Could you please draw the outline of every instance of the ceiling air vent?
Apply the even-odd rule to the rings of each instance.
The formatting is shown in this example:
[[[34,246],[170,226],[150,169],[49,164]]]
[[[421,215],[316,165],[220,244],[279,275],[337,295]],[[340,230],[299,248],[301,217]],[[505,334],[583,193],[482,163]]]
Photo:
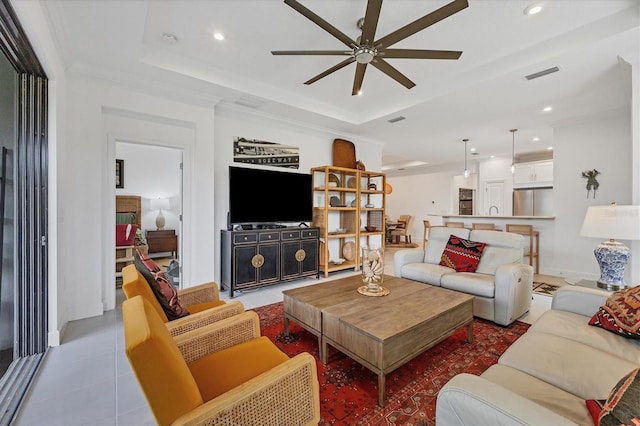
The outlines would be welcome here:
[[[531,80],[550,74],[554,73],[559,71],[559,68],[557,66],[551,68],[534,73],[525,76],[526,80]]]
[[[397,116],[399,117],[392,118],[387,121],[390,123],[395,123],[403,120],[407,118],[403,116]]]
[[[267,103],[263,100],[255,97],[244,95],[236,100],[235,103],[243,106],[255,109],[262,106]]]

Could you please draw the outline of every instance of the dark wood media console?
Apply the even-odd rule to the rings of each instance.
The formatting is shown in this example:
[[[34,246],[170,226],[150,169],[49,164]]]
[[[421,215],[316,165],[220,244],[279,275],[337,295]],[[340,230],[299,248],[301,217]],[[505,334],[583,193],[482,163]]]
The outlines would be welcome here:
[[[229,297],[233,297],[235,291],[239,291],[257,288],[314,275],[319,279],[319,228],[293,227],[286,228],[243,230],[231,231],[225,230],[221,231],[221,288],[229,290]]]

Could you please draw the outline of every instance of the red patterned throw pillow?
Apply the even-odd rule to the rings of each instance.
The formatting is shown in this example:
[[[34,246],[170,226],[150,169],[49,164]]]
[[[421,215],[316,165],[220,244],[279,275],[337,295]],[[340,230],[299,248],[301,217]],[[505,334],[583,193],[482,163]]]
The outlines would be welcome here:
[[[147,255],[136,249],[135,263],[136,267],[144,277],[150,286],[153,292],[156,297],[169,321],[189,315],[189,312],[179,302],[177,290],[160,269],[158,265]]]
[[[135,238],[137,230],[137,224],[116,224],[116,246],[130,246],[134,245]]]
[[[486,243],[472,241],[461,238],[451,234],[443,252],[439,265],[448,267],[454,269],[458,272],[475,272],[477,268],[481,255],[486,245]]]
[[[592,416],[595,426],[602,426],[635,425],[640,424],[640,396],[640,369],[634,369],[620,380],[613,388],[606,401],[592,400],[587,400],[586,404]]]
[[[601,306],[590,320],[589,325],[597,326],[614,333],[629,338],[640,339],[640,286],[636,286],[627,289],[614,292],[607,300],[604,306]]]

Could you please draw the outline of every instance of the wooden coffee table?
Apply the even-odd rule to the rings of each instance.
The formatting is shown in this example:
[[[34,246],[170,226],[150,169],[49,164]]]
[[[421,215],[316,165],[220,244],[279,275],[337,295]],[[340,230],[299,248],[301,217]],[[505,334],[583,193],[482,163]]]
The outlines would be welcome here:
[[[327,363],[328,344],[333,346],[370,370],[378,374],[379,395],[379,405],[383,407],[385,402],[385,379],[386,375],[446,338],[462,327],[467,327],[467,342],[473,341],[473,296],[397,277],[385,276],[383,286],[390,289],[390,295],[379,297],[363,296],[356,289],[363,284],[360,274],[348,277],[310,286],[284,291],[284,319],[285,333],[288,333],[289,320],[293,320],[318,337],[320,358],[323,363]]]

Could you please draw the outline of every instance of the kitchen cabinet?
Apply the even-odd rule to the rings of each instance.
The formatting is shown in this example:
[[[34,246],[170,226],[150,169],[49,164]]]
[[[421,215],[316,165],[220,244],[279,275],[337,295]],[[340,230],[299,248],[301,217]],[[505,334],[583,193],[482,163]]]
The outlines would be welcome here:
[[[474,199],[473,195],[475,191],[471,189],[459,188],[459,208],[458,215],[473,215],[473,207]]]
[[[543,161],[539,161],[515,164],[513,179],[514,188],[543,187],[553,186],[553,160],[545,160]]]

